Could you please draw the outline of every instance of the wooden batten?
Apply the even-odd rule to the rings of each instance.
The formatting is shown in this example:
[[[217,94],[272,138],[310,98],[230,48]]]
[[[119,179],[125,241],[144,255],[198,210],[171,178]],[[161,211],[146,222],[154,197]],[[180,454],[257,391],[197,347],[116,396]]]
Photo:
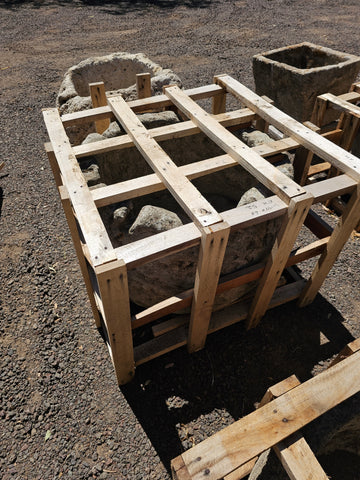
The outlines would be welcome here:
[[[320,466],[314,462],[311,450],[305,447],[304,441],[299,447],[299,436],[292,437],[285,443],[278,445],[291,435],[296,434],[298,430],[359,391],[360,387],[360,354],[357,352],[308,381],[293,388],[231,425],[227,427],[185,452],[172,463],[174,480],[181,478],[182,471],[186,471],[189,479],[198,480],[205,478],[212,480],[219,480],[257,456],[269,448],[274,447],[278,449],[280,455],[290,471],[316,472],[316,476],[301,477],[295,476],[290,478],[313,478],[326,479]],[[295,450],[299,449],[306,454],[304,463]]]

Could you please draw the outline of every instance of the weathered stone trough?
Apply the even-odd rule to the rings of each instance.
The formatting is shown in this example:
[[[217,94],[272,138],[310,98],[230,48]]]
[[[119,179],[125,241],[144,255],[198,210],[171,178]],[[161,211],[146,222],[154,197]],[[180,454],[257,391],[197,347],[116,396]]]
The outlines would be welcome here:
[[[307,42],[299,44],[285,47],[258,54],[253,57],[253,71],[256,89],[256,93],[267,96],[273,100],[276,106],[296,119],[302,122],[310,119],[317,95],[330,92],[336,95],[346,92],[356,77],[360,69],[360,57],[334,50]]]
[[[135,54],[124,52],[117,52],[106,56],[89,58],[70,68],[65,74],[57,98],[57,106],[62,114],[72,113],[92,108],[92,104],[88,85],[95,82],[104,82],[107,95],[122,95],[127,101],[137,99],[136,80],[136,74],[151,73],[151,94],[156,95],[161,93],[163,85],[176,84],[181,86],[181,79],[169,69],[164,69],[141,53]],[[95,131],[94,126],[91,125],[87,128],[72,127],[68,132],[71,142],[75,144],[80,143],[90,131]]]

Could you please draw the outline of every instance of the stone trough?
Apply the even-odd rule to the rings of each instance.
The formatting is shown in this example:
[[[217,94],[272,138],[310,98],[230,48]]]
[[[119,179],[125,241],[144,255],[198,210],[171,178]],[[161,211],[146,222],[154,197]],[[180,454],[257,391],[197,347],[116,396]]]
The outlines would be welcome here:
[[[175,228],[191,221],[170,194],[166,191],[137,198],[102,209],[101,214],[110,234],[113,245],[117,247]],[[149,307],[167,298],[193,287],[199,252],[199,249],[194,247],[128,271],[130,298],[136,304],[142,307]],[[260,200],[269,194],[241,165],[196,179],[193,183],[219,212]],[[271,249],[280,225],[279,219],[268,221],[247,229],[234,231],[230,236],[222,269],[224,275],[260,262],[266,259]],[[96,172],[98,186],[109,185],[140,177],[153,172],[139,152],[135,147],[98,155],[91,159],[87,159],[85,174]],[[161,146],[178,166],[200,161],[224,153],[202,133],[183,138],[176,138],[161,142]],[[214,310],[220,309],[237,301],[256,287],[256,281],[217,295],[214,306]],[[147,129],[176,123],[180,121],[174,112],[169,111],[157,113],[137,115]],[[251,129],[238,132],[238,136],[250,146],[255,146],[272,140],[265,133]],[[92,143],[124,134],[120,126],[114,121],[103,134],[89,134],[83,144]],[[286,155],[278,168],[290,177],[293,177],[293,168]],[[95,181],[92,174],[90,182]],[[97,188],[96,184],[90,188]]]
[[[133,54],[125,52],[117,52],[106,56],[89,58],[68,69],[61,84],[57,99],[57,106],[62,114],[76,112],[92,108],[92,104],[88,85],[95,82],[104,82],[107,95],[122,95],[125,100],[136,100],[136,74],[145,73],[151,73],[151,94],[156,95],[161,93],[163,85],[176,84],[181,86],[181,79],[169,69],[164,69],[141,53]],[[73,127],[67,130],[71,143],[78,144],[85,138],[88,133],[95,130],[92,124],[87,128]]]
[[[310,120],[315,101],[318,95],[329,92],[337,95],[348,91],[350,86],[355,79],[360,69],[360,57],[334,50],[307,42],[285,47],[258,54],[253,57],[253,71],[257,94],[269,96],[277,107],[296,119],[302,122]]]

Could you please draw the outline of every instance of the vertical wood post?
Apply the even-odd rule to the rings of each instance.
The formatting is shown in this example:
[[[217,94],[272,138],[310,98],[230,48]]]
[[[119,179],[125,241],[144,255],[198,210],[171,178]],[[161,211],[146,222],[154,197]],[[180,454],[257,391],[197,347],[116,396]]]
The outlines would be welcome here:
[[[224,88],[223,91],[219,94],[212,97],[212,114],[214,115],[224,113],[226,112],[226,91]],[[215,78],[214,81],[215,83]]]
[[[51,167],[55,182],[57,187],[59,187],[63,184],[61,176],[60,171],[56,158],[54,151],[51,145],[51,143],[45,143],[44,147],[47,155],[50,166]]]
[[[337,258],[352,231],[356,227],[360,217],[360,184],[358,184],[348,203],[346,210],[340,218],[327,244],[327,248],[322,254],[319,259],[310,278],[307,283],[299,298],[298,305],[301,307],[308,305],[313,301],[318,291]]]
[[[94,292],[89,273],[87,263],[85,259],[78,230],[78,229],[67,190],[65,186],[59,186],[59,192],[63,207],[66,217],[73,242],[78,259],[83,278],[85,283],[93,314],[97,328],[101,328],[101,323],[99,313],[94,296]]]
[[[294,243],[311,206],[313,201],[313,196],[307,193],[291,199],[288,209],[284,217],[283,223],[271,252],[267,261],[264,272],[260,280],[248,315],[247,324],[248,329],[256,326],[266,311],[289,256]]]
[[[92,102],[93,107],[95,108],[107,105],[107,99],[105,89],[104,82],[98,82],[89,84],[90,94]],[[97,133],[101,134],[109,127],[110,123],[110,119],[102,119],[104,120],[99,120],[95,122],[95,126]]]
[[[128,288],[127,271],[125,263],[119,259],[94,268],[98,283],[103,307],[104,321],[114,366],[119,386],[128,382],[133,378],[135,372],[135,368],[131,321],[129,294]]]
[[[142,99],[144,98],[151,97],[151,74],[149,73],[142,73],[136,75],[136,86],[138,99]]]
[[[202,230],[199,259],[196,274],[194,288],[194,294],[191,313],[188,342],[188,348],[189,352],[194,352],[204,348],[217,287],[230,230],[230,226],[225,222],[221,222],[210,227],[204,227]]]

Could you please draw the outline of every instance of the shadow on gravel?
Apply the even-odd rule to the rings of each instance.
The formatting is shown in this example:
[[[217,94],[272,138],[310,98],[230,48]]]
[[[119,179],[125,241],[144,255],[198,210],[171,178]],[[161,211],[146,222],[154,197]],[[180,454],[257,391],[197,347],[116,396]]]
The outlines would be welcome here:
[[[269,311],[256,329],[246,331],[243,322],[208,336],[205,350],[190,355],[182,348],[141,366],[137,369],[135,379],[128,385],[121,387],[123,393],[165,466],[170,471],[170,461],[187,449],[229,424],[254,410],[254,403],[259,402],[268,387],[295,373],[302,382],[311,377],[315,366],[339,352],[353,337],[342,323],[344,319],[337,310],[319,294],[311,305],[299,310],[293,302]]]
[[[207,8],[215,1],[213,0],[136,0],[80,0],[4,0],[0,2],[0,8],[13,9],[20,6],[25,6],[35,8],[40,8],[50,6],[68,6],[73,7],[90,6],[101,7],[110,13],[121,15],[133,11],[141,11],[150,7],[154,7],[168,10],[180,6],[184,6],[188,8]],[[109,8],[113,9],[109,12]]]

